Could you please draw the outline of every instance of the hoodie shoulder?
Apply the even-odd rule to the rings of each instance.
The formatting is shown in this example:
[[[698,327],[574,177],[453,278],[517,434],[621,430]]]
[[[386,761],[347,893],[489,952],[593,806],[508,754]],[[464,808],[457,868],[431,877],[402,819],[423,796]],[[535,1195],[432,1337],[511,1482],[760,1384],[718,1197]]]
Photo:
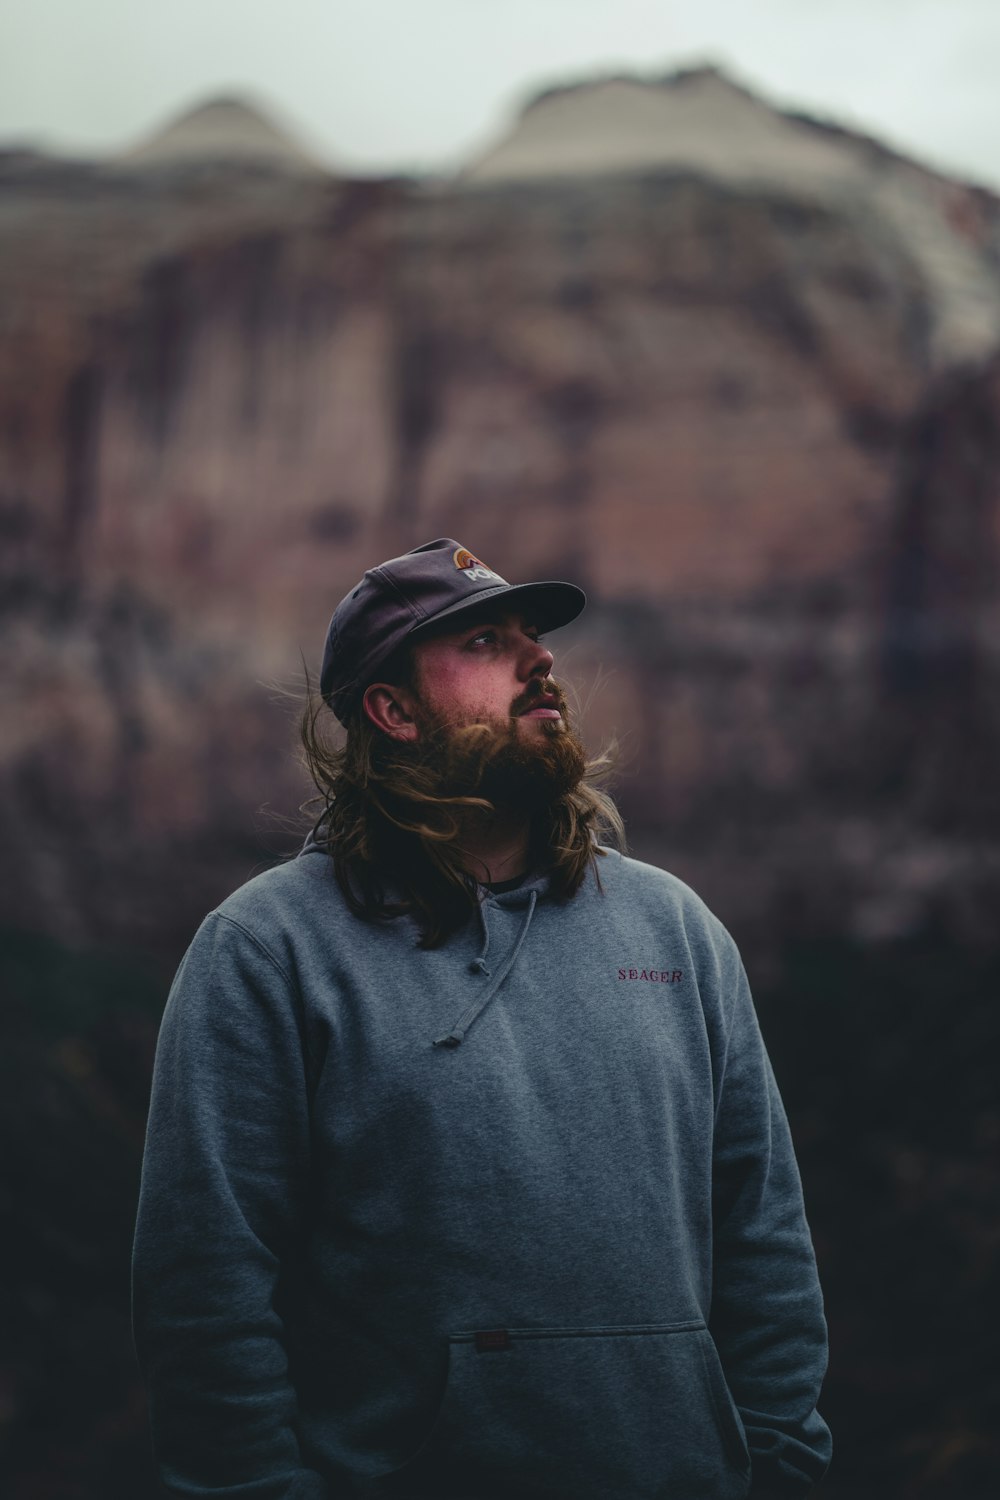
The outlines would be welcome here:
[[[738,955],[735,942],[725,926],[696,892],[680,878],[663,869],[608,849],[597,863],[596,874],[600,886],[608,896],[620,904],[627,903],[635,909],[649,915],[667,914],[681,926],[692,940],[709,945],[719,953]]]
[[[309,846],[297,855],[251,878],[218,905],[212,914],[237,926],[268,947],[281,948],[289,932],[308,925],[314,917],[320,916],[328,922],[347,910],[334,876],[332,859],[315,845]]]
[[[612,849],[604,849],[604,858],[598,859],[597,870],[601,884],[623,896],[627,895],[642,899],[666,901],[675,907],[712,924],[722,925],[699,895],[681,879],[667,870],[638,860]]]

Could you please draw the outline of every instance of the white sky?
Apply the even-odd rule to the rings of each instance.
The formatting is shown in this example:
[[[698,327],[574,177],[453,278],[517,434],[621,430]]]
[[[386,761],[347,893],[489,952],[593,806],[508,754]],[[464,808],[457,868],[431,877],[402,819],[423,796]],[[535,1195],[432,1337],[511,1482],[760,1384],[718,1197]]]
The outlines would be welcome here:
[[[361,172],[450,169],[491,142],[507,126],[517,105],[543,85],[616,69],[655,73],[710,60],[771,98],[868,131],[924,161],[1000,189],[1000,0],[604,0],[0,0],[0,141],[96,155],[124,149],[188,106],[223,92],[250,95],[296,126],[303,141],[334,165]]]

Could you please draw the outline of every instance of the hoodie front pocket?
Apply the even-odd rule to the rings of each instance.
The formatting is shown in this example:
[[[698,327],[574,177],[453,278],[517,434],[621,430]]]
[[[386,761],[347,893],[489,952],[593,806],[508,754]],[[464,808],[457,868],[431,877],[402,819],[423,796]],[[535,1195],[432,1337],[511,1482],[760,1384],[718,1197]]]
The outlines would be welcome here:
[[[710,1336],[703,1323],[569,1329],[527,1329],[455,1334],[449,1339],[447,1384],[437,1418],[416,1454],[377,1482],[377,1492],[400,1497],[434,1496],[434,1500],[483,1500],[512,1493],[554,1500],[739,1500],[749,1488],[749,1460],[742,1429]]]

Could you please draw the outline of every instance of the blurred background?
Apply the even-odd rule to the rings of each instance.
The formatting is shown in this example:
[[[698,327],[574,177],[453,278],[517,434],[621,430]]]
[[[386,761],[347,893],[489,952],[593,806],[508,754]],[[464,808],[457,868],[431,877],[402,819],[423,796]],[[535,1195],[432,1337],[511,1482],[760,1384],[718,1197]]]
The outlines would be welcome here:
[[[618,794],[634,852],[689,879],[731,929],[744,952],[797,1144],[831,1320],[832,1361],[824,1408],[837,1437],[830,1500],[986,1500],[1000,1492],[1000,1382],[997,1375],[1000,980],[1000,586],[1000,12],[988,0],[705,3],[696,10],[638,0],[398,0],[177,3],[155,11],[119,0],[6,2],[0,15],[0,843],[0,1108],[4,1129],[0,1478],[11,1500],[151,1500],[155,1484],[128,1326],[128,1260],[155,1032],[172,971],[203,914],[242,880],[296,849],[306,786],[295,752],[296,706],[334,604],[368,565],[432,538],[452,535],[509,578],[567,577],[587,587],[591,608],[555,642],[560,674],[577,685],[588,740],[621,739]]]

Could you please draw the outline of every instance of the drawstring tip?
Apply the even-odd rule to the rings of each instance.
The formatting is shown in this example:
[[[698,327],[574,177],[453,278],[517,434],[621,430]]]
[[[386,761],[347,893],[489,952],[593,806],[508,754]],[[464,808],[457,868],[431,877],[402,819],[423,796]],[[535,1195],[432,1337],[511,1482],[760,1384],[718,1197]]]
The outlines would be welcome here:
[[[432,1045],[436,1047],[443,1047],[454,1048],[461,1044],[464,1037],[465,1032],[457,1029],[434,1040]]]

